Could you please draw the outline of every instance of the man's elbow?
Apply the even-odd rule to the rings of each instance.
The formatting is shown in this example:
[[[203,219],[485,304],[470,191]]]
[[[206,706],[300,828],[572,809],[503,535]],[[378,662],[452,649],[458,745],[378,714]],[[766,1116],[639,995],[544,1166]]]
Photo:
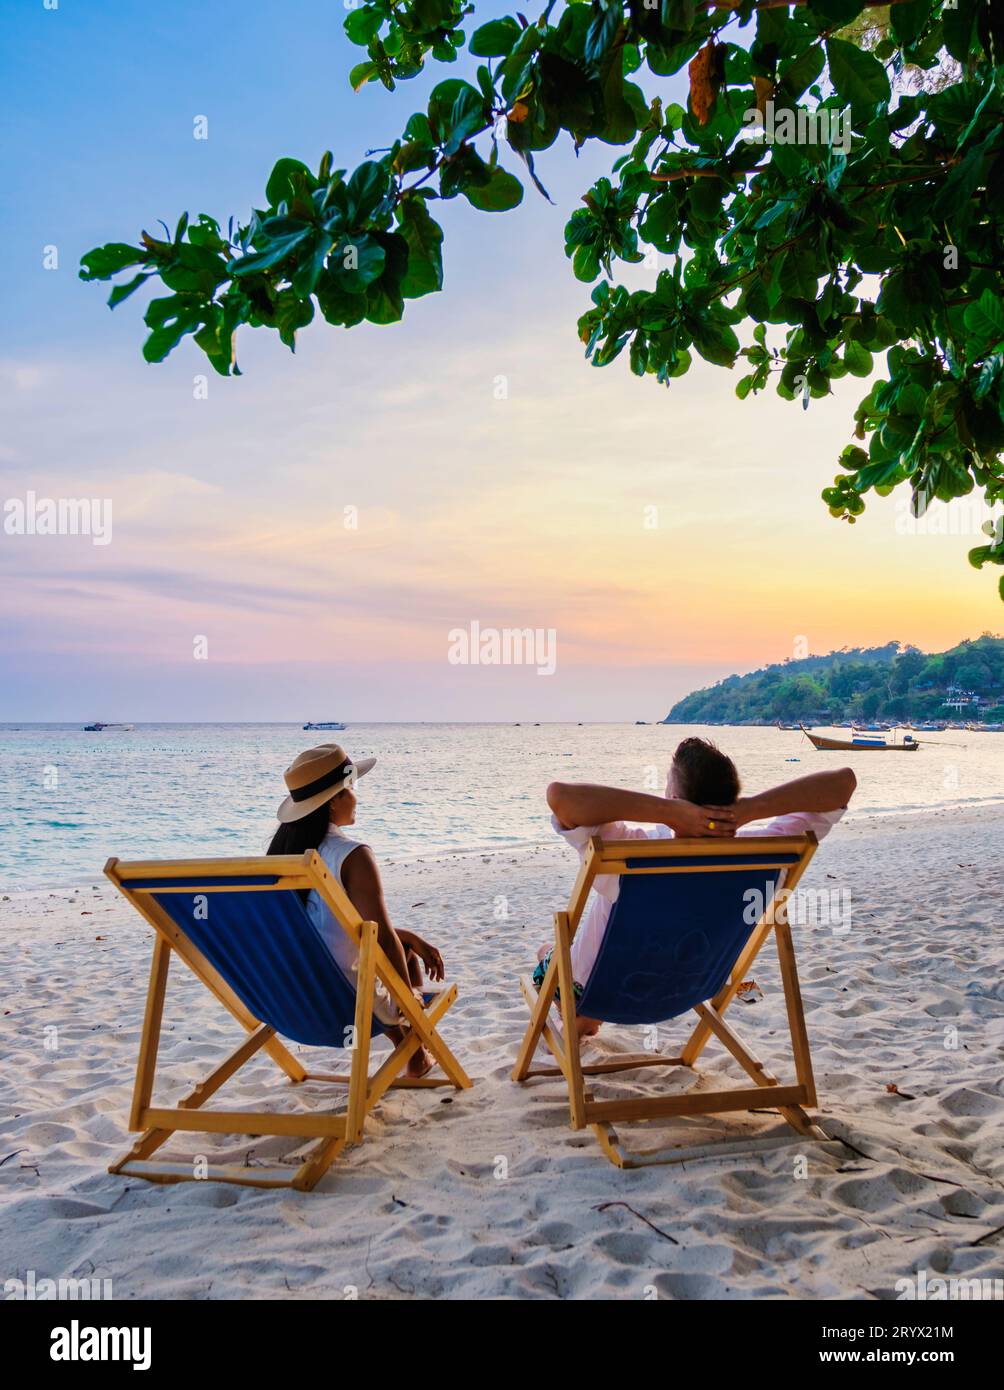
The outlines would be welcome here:
[[[842,789],[842,805],[846,806],[849,802],[857,786],[857,779],[853,769],[849,767],[841,769],[839,775],[841,779]]]
[[[553,782],[548,785],[546,795],[547,804],[560,825],[567,829],[573,828],[574,823],[572,819],[571,799],[570,795],[571,789],[569,785],[561,782]]]

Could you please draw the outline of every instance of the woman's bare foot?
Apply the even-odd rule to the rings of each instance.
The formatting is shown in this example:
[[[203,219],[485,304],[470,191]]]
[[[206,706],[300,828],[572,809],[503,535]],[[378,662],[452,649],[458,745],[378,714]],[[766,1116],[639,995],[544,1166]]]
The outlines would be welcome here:
[[[413,1079],[419,1079],[429,1073],[436,1064],[434,1056],[425,1048],[421,1046],[409,1060],[407,1067],[407,1075]]]
[[[602,1021],[581,1016],[577,1016],[576,1021],[576,1028],[579,1039],[596,1036],[601,1026]]]

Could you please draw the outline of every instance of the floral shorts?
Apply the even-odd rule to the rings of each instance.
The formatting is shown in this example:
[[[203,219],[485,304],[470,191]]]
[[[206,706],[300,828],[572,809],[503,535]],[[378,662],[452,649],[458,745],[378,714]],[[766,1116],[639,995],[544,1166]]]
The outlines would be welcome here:
[[[553,947],[537,965],[532,974],[532,982],[539,993],[543,985],[546,973],[550,963],[553,952]],[[583,993],[583,985],[573,980],[573,990],[577,1005]],[[560,1002],[560,991],[556,989],[554,999]]]

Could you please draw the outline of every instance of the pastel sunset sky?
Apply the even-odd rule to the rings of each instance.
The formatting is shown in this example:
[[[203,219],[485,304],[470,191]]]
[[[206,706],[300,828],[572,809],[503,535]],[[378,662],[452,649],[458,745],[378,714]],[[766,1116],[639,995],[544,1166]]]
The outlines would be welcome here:
[[[461,199],[437,207],[446,231],[446,292],[409,304],[402,325],[338,330],[319,323],[301,333],[295,357],[263,331],[243,329],[237,345],[243,377],[210,379],[207,400],[194,398],[205,360],[187,339],[162,366],[143,363],[140,296],[109,313],[106,287],[78,281],[81,253],[187,211],[246,217],[275,159],[290,153],[315,166],[325,147],[347,168],[395,136],[445,70],[386,91],[351,92],[345,74],[360,55],[341,33],[342,9],[326,0],[149,6],[118,0],[46,10],[40,0],[5,15],[0,77],[5,108],[2,292],[0,495],[111,498],[114,538],[103,547],[84,536],[0,536],[3,655],[0,719],[656,719],[695,685],[791,656],[802,638],[814,652],[897,639],[935,650],[1002,625],[995,578],[966,565],[971,535],[907,535],[896,498],[872,503],[854,528],[831,520],[818,493],[833,477],[863,383],[851,381],[805,412],[771,394],[739,403],[733,374],[701,363],[668,390],[632,377],[625,362],[598,371],[584,362],[574,323],[589,301],[563,254],[562,227],[581,194],[616,156],[603,146],[575,154],[560,143],[537,161],[556,207],[529,189],[522,207],[506,215],[479,215]],[[451,665],[448,633],[475,620],[484,626],[556,629],[557,672]],[[58,247],[59,270],[43,270],[44,247]],[[209,140],[192,139],[197,115],[208,116]],[[681,97],[680,78],[659,84],[667,97]],[[209,660],[193,659],[197,637],[207,639]]]

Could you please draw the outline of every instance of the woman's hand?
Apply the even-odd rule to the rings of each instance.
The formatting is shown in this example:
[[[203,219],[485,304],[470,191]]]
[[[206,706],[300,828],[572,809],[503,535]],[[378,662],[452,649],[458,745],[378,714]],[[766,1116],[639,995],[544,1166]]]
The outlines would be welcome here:
[[[703,806],[683,800],[674,800],[669,803],[671,808],[667,822],[678,836],[685,838],[725,838],[734,836],[736,828],[736,817],[733,807]]]
[[[413,932],[408,932],[406,944],[412,949],[422,962],[430,979],[441,982],[444,978],[444,963],[440,952]]]

